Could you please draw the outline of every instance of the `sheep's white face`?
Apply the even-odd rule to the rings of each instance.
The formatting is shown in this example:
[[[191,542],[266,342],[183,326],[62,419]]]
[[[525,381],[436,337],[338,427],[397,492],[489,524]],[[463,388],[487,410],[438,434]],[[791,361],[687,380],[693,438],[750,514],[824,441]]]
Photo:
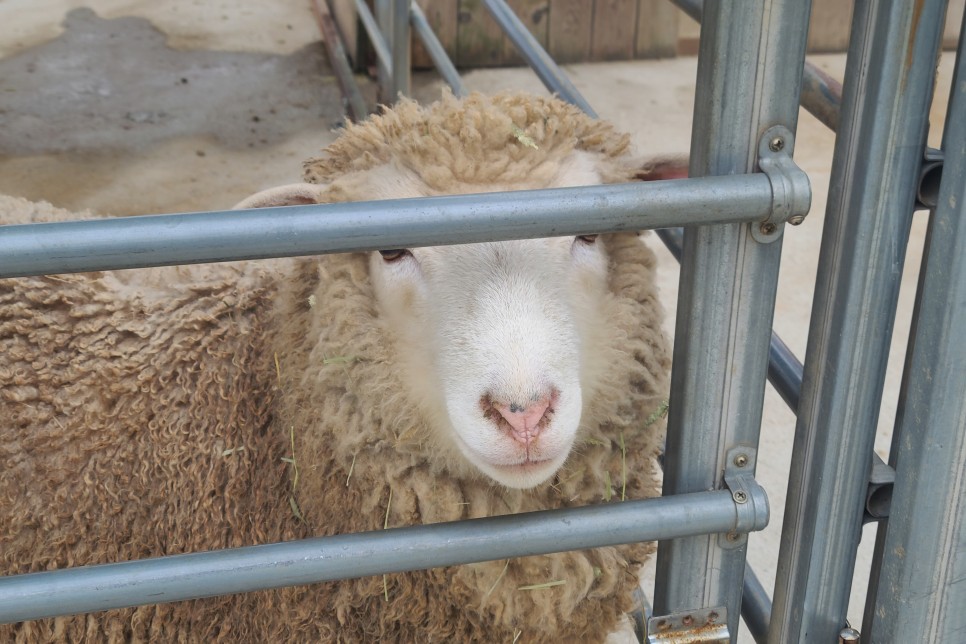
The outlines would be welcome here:
[[[594,237],[588,236],[387,251],[371,254],[371,272],[381,310],[398,335],[407,381],[426,408],[436,410],[433,418],[443,439],[452,442],[471,464],[496,481],[512,488],[529,488],[548,480],[566,460],[576,437],[582,410],[582,345],[593,330],[589,321],[606,287],[607,258]]]

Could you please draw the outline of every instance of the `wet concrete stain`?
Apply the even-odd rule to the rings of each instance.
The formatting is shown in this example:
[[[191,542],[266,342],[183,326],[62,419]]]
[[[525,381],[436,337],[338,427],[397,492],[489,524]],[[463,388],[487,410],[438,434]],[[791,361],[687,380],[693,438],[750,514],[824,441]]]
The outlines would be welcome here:
[[[10,156],[48,153],[139,149],[177,136],[208,135],[227,147],[248,148],[275,143],[293,133],[314,126],[331,130],[344,116],[342,98],[320,43],[313,43],[288,56],[260,53],[174,50],[167,46],[165,35],[145,19],[137,17],[103,19],[87,8],[71,10],[64,19],[65,32],[58,38],[0,61],[0,154]]]

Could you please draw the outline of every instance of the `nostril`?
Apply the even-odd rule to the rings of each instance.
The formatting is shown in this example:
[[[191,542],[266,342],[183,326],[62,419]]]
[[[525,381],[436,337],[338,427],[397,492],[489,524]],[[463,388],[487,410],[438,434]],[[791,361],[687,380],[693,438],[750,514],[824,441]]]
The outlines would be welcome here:
[[[550,396],[546,396],[525,405],[514,402],[509,404],[493,403],[493,408],[499,413],[500,419],[507,424],[510,435],[516,440],[525,444],[532,442],[546,427],[549,423],[549,419],[552,412]]]

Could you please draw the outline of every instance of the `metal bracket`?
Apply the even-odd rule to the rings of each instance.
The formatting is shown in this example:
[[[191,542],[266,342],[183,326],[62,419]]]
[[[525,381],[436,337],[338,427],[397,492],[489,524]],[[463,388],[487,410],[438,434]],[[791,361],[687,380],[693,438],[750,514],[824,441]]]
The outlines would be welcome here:
[[[924,153],[923,161],[919,171],[919,178],[917,188],[916,208],[934,209],[938,203],[938,195],[942,177],[944,164],[944,154],[942,150],[927,148]]]
[[[767,497],[763,489],[754,478],[757,454],[757,450],[749,446],[738,446],[727,451],[724,478],[725,486],[731,491],[736,510],[735,526],[730,532],[719,535],[719,544],[721,548],[732,549],[743,546],[746,542],[748,532],[762,529],[767,525],[769,517],[769,509]]]
[[[871,470],[868,488],[866,494],[865,510],[863,518],[863,524],[888,519],[891,503],[893,490],[896,476],[896,472],[891,466],[876,459]]]
[[[730,640],[726,607],[714,607],[674,613],[666,616],[653,617],[647,621],[647,636],[644,641],[648,644],[696,644],[700,643],[719,644],[728,644]]]
[[[770,215],[765,221],[750,223],[752,236],[761,243],[771,243],[782,236],[784,223],[801,224],[809,210],[811,203],[811,190],[807,175],[794,162],[792,158],[794,147],[794,134],[786,127],[779,125],[767,129],[758,143],[758,164],[761,171],[767,176],[772,188],[772,210]]]

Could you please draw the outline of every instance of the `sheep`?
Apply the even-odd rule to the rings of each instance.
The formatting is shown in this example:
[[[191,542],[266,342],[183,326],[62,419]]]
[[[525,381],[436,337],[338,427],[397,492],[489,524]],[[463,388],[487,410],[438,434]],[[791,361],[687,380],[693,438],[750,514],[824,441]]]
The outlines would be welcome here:
[[[0,566],[8,574],[354,532],[654,496],[660,494],[658,455],[664,426],[657,413],[667,392],[670,357],[654,280],[655,257],[636,233],[357,253],[305,258],[0,280],[0,511]],[[653,552],[653,544],[633,544],[49,619],[0,626],[2,641],[519,641],[598,641],[618,625],[633,604],[640,566]],[[349,125],[323,156],[305,163],[305,183],[255,194],[240,207],[570,186],[630,180],[636,171],[626,137],[557,99],[511,94],[474,96],[421,106],[408,100],[363,123]],[[58,208],[0,197],[0,222],[9,223],[74,218]]]

